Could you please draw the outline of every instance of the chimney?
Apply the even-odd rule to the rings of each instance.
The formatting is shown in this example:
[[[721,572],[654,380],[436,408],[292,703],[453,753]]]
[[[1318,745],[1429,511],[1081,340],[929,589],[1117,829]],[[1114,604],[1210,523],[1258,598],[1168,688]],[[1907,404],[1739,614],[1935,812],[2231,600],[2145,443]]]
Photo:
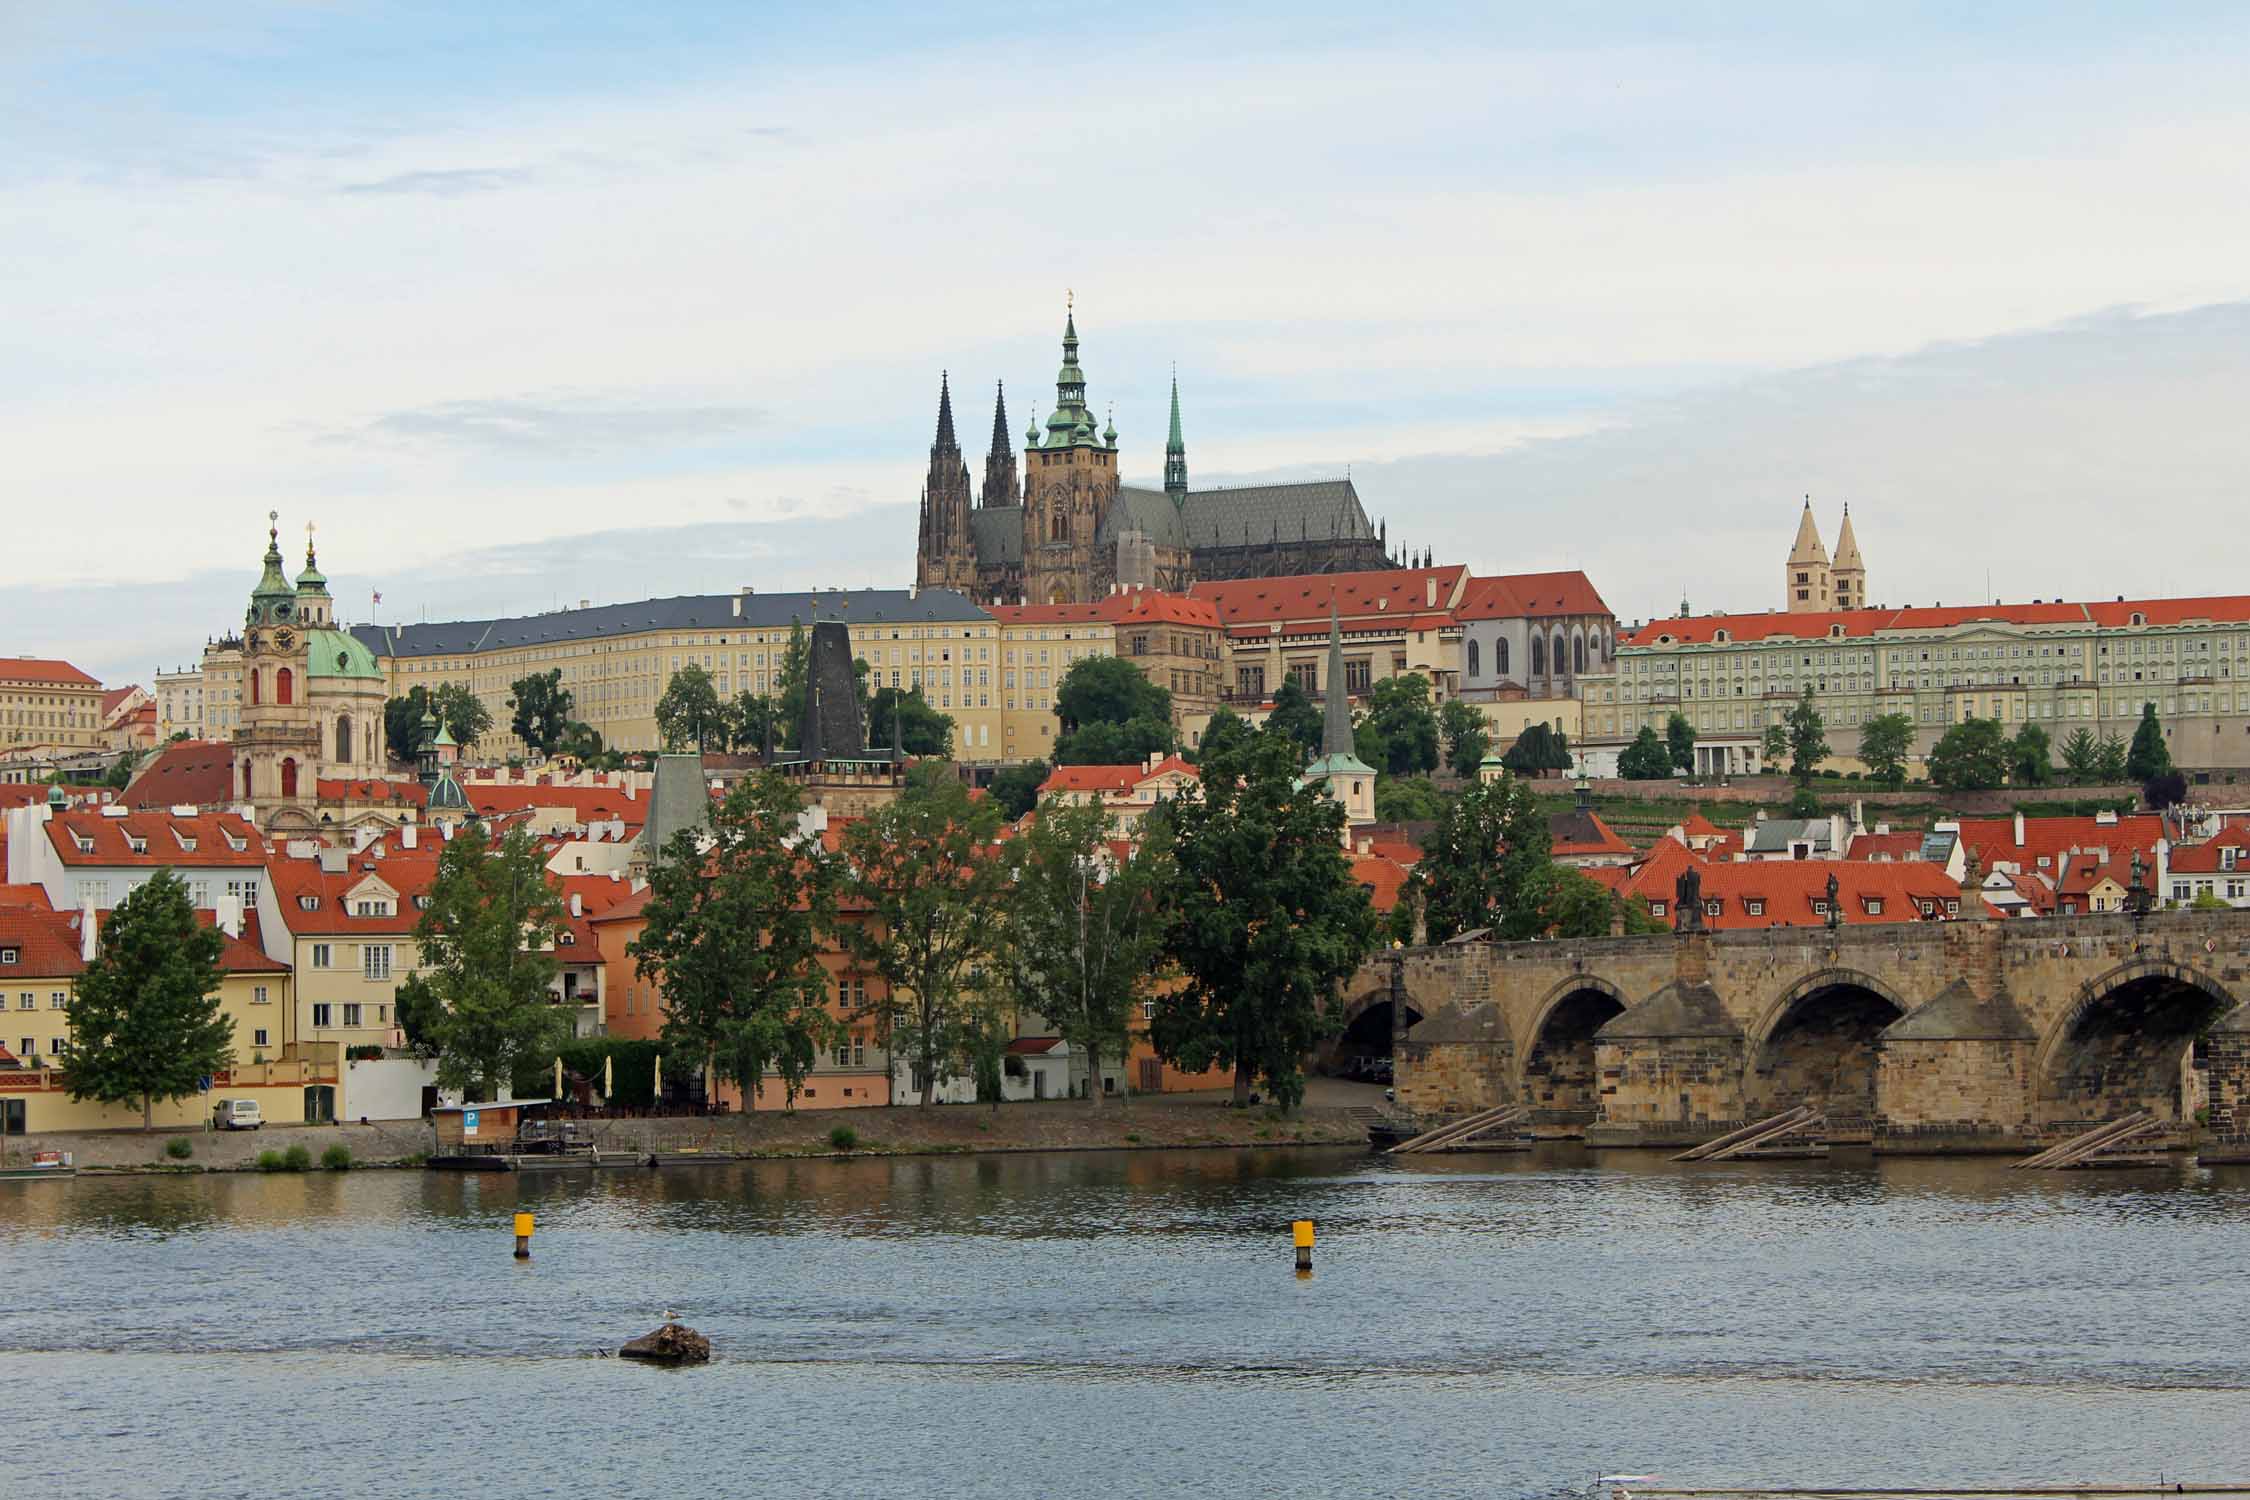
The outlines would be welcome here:
[[[1425,608],[1435,608],[1437,601],[1437,581],[1434,576],[1425,578]]]
[[[2025,842],[2025,818],[2021,810],[2017,810],[2013,815],[2013,838],[2015,847],[2022,848]]]
[[[737,619],[742,618],[743,608],[742,600],[739,594],[731,601],[732,616]]]
[[[231,938],[240,938],[243,930],[243,907],[241,895],[234,893],[225,893],[219,897],[216,908],[217,926]]]
[[[400,844],[402,849],[412,850],[418,847],[418,831],[415,825],[408,823],[402,825],[400,829]]]
[[[80,930],[80,957],[82,962],[91,963],[96,958],[98,927],[95,904],[90,898],[81,903],[79,924]]]

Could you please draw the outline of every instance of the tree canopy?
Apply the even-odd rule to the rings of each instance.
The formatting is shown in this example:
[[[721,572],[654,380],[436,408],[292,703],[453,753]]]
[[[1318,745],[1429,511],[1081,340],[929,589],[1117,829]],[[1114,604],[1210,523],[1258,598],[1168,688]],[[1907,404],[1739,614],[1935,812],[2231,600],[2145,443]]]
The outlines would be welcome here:
[[[675,751],[690,746],[701,752],[715,742],[723,746],[731,742],[730,727],[711,676],[699,663],[691,662],[674,673],[654,709],[659,734],[667,748]]]
[[[1444,748],[1445,763],[1455,775],[1464,779],[1474,779],[1493,742],[1489,726],[1483,714],[1473,705],[1459,698],[1448,699],[1439,711],[1439,726]]]
[[[1573,766],[1573,758],[1565,735],[1542,720],[1525,725],[1502,759],[1506,769],[1519,776],[1534,778],[1548,771],[1568,771]]]
[[[669,1046],[709,1063],[718,1076],[739,1084],[748,1108],[768,1073],[780,1077],[785,1102],[793,1104],[821,1049],[837,1047],[845,1029],[828,1010],[829,977],[820,960],[836,929],[839,869],[817,841],[800,839],[801,795],[778,773],[762,770],[739,781],[701,829],[681,829],[651,868],[643,931],[626,951],[657,984],[666,1002],[662,1037]]]
[[[492,1099],[520,1065],[548,1057],[572,1033],[572,1022],[551,998],[550,987],[559,969],[552,948],[564,916],[560,899],[546,880],[544,852],[526,828],[516,824],[495,845],[481,824],[471,820],[445,843],[413,934],[420,954],[415,973],[398,988],[398,1017],[418,1049],[436,1057],[439,1086]]]
[[[1807,788],[1820,764],[1831,752],[1824,735],[1824,721],[1814,704],[1813,689],[1808,685],[1803,690],[1798,703],[1786,714],[1785,723],[1791,762],[1791,774],[1801,788]]]
[[[1000,964],[1016,1005],[1039,1016],[1088,1061],[1088,1100],[1097,1106],[1102,1096],[1102,1058],[1123,1059],[1131,1025],[1160,965],[1166,918],[1162,899],[1169,876],[1165,823],[1152,824],[1121,858],[1112,847],[1113,819],[1098,803],[1071,805],[1055,802],[1007,850],[1008,885],[1003,907],[1006,936],[1000,947]]]
[[[1355,754],[1370,766],[1393,775],[1415,775],[1435,770],[1439,764],[1440,730],[1427,679],[1415,672],[1376,681],[1367,697],[1368,706],[1355,727]]]
[[[2008,754],[2010,779],[2017,787],[2045,787],[2054,780],[2054,769],[2051,762],[2049,737],[2042,727],[2026,722],[2009,743]]]
[[[1691,772],[1694,768],[1694,747],[1697,737],[1696,729],[1683,713],[1674,710],[1667,719],[1664,741],[1671,768],[1683,772]]]
[[[1926,763],[1932,783],[1948,791],[1976,791],[1996,789],[2005,783],[2009,769],[2009,744],[1999,720],[1972,717],[1948,729],[1930,752]]]
[[[1061,724],[1053,756],[1057,764],[1129,764],[1175,748],[1169,691],[1153,683],[1127,659],[1111,656],[1083,657],[1068,668],[1056,691],[1055,712]]]
[[[1281,735],[1260,735],[1203,762],[1201,796],[1174,804],[1172,864],[1162,903],[1169,922],[1165,948],[1183,977],[1179,986],[1156,995],[1151,1037],[1160,1056],[1183,1068],[1232,1067],[1237,1101],[1246,1103],[1253,1083],[1261,1083],[1284,1108],[1294,1108],[1303,1096],[1302,1058],[1329,1026],[1324,1008],[1337,984],[1356,969],[1375,941],[1378,922],[1341,848],[1345,811],[1318,786],[1297,786],[1302,768],[1294,742]]]
[[[1376,778],[1374,793],[1375,817],[1382,822],[1420,822],[1438,819],[1448,799],[1426,776],[1401,777],[1385,776]]]
[[[1466,789],[1446,806],[1409,879],[1414,899],[1424,914],[1428,939],[1435,944],[1481,927],[1509,940],[1535,937],[1547,929],[1546,909],[1553,881],[1552,842],[1547,820],[1529,786],[1511,774]]]
[[[953,721],[928,703],[920,687],[906,690],[884,687],[874,690],[869,704],[867,737],[870,746],[887,747],[892,743],[892,716],[898,717],[901,748],[911,756],[944,758],[952,753]]]
[[[987,790],[988,794],[1000,808],[1004,818],[1011,823],[1033,809],[1038,803],[1038,790],[1052,772],[1050,766],[1045,761],[1035,761],[1005,768],[995,774]]]
[[[385,700],[385,741],[392,759],[411,763],[424,747],[423,718],[428,714],[444,727],[457,745],[465,749],[480,740],[491,728],[491,716],[480,698],[464,684],[448,682],[436,686],[416,685],[408,693]]]
[[[1673,774],[1673,762],[1667,747],[1652,726],[1644,724],[1633,739],[1619,755],[1618,766],[1620,776],[1628,780],[1644,781],[1669,779]]]
[[[1914,732],[1913,721],[1904,713],[1887,713],[1870,718],[1860,729],[1859,757],[1872,778],[1892,790],[1898,790],[1904,785]]]
[[[2127,753],[2125,771],[2131,780],[2145,784],[2173,770],[2173,763],[2154,702],[2149,702],[2144,705]]]
[[[128,892],[104,924],[95,957],[80,976],[68,1010],[70,1030],[59,1057],[70,1098],[141,1105],[144,1130],[152,1127],[154,1100],[177,1101],[201,1091],[205,1079],[233,1065],[232,1024],[221,1011],[223,933],[199,921],[184,882],[170,869],[163,870]]]
[[[1286,736],[1298,746],[1301,764],[1308,763],[1319,754],[1323,736],[1323,715],[1297,679],[1292,676],[1283,679],[1273,698],[1273,705],[1266,718],[1264,726],[1267,732]]]
[[[561,668],[520,677],[512,684],[509,705],[513,710],[511,729],[527,746],[543,755],[552,754],[558,747],[571,721],[575,706],[573,695],[563,687]]]

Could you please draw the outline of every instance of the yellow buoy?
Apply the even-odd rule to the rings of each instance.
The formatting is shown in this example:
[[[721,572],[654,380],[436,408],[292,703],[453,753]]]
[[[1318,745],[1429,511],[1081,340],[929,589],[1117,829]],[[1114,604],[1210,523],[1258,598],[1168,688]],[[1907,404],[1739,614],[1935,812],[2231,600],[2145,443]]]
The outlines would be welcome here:
[[[514,1215],[514,1226],[515,1244],[514,1257],[518,1259],[528,1259],[530,1255],[529,1243],[534,1231],[534,1215],[530,1212],[519,1212]]]

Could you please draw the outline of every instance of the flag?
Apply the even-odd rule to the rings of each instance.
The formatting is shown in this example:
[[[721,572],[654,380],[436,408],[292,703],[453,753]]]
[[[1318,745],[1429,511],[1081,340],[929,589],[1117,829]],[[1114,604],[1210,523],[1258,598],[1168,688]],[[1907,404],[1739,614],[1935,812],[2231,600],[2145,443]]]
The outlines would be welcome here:
[[[382,597],[379,591],[375,591],[372,595],[373,602],[379,605]]]

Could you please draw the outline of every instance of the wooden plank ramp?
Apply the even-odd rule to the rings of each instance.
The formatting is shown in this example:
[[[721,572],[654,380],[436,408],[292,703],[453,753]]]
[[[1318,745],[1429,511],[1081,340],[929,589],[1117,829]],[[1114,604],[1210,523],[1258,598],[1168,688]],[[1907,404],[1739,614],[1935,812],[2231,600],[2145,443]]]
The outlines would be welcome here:
[[[2053,1147],[2011,1164],[2011,1170],[2056,1170],[2101,1164],[2120,1148],[2158,1131],[2162,1124],[2151,1111],[2141,1110],[2083,1132]],[[2153,1159],[2137,1155],[2120,1158],[2112,1164],[2142,1164]]]
[[[1750,1124],[1674,1155],[1671,1159],[1675,1161],[1727,1160],[1790,1135],[1808,1133],[1824,1120],[1824,1112],[1813,1105],[1802,1105]]]
[[[1432,1129],[1390,1148],[1387,1154],[1424,1154],[1516,1122],[1529,1114],[1529,1107],[1518,1102],[1490,1109]]]

